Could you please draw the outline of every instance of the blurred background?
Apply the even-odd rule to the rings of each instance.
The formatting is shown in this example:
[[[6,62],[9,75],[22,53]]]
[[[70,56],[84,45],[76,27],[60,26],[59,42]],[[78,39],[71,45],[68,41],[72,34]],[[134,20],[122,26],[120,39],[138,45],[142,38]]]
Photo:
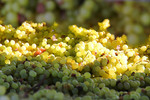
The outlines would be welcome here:
[[[148,0],[144,2],[141,2],[144,0],[138,0],[138,2],[130,2],[127,0],[75,0],[0,0],[0,18],[3,22],[3,24],[10,24],[15,27],[19,26],[23,22],[27,20],[29,21],[38,22],[45,22],[49,25],[52,25],[56,21],[59,25],[58,31],[61,31],[66,32],[68,26],[74,24],[88,28],[93,28],[97,30],[98,28],[97,22],[103,21],[103,20],[107,18],[110,19],[111,25],[109,29],[109,31],[117,36],[120,36],[124,34],[127,35],[128,39],[128,44],[134,46],[136,46],[144,43],[147,39],[150,33],[150,1]]]

